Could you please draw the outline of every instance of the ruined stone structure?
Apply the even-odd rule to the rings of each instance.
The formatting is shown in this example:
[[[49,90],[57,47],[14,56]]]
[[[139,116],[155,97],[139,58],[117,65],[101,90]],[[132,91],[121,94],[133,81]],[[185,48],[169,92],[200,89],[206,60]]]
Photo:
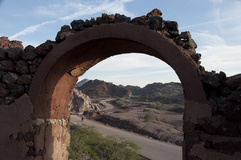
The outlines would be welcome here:
[[[0,160],[33,160],[68,159],[69,133],[69,115],[68,104],[70,96],[78,77],[84,74],[86,70],[103,60],[111,56],[128,53],[144,53],[162,60],[172,67],[178,76],[183,86],[185,99],[183,160],[241,160],[241,152],[241,75],[226,77],[225,73],[206,72],[199,62],[201,55],[195,52],[196,45],[189,32],[179,32],[177,23],[173,21],[166,21],[162,19],[160,11],[156,9],[144,16],[131,19],[121,14],[109,15],[104,14],[96,19],[86,20],[74,20],[70,26],[63,26],[58,33],[55,41],[47,41],[36,48],[29,46],[23,49],[20,41],[9,41],[7,37],[1,37],[0,42],[0,125]]]

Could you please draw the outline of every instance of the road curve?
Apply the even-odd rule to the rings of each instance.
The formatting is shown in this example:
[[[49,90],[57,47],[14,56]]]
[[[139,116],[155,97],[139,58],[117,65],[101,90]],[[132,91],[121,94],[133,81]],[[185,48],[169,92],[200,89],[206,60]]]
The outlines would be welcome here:
[[[111,98],[109,99],[101,100],[100,103],[101,104],[106,107],[103,109],[102,110],[102,111],[106,111],[111,109],[115,107],[107,102],[111,101],[115,99]]]
[[[181,160],[182,158],[182,148],[179,146],[155,140],[129,132],[116,128],[108,126],[105,125],[100,123],[89,120],[84,120],[84,122],[80,121],[82,119],[75,115],[71,115],[70,121],[71,123],[76,125],[84,123],[85,124],[89,126],[93,126],[101,133],[105,136],[110,135],[114,135],[125,138],[127,140],[133,141],[135,143],[141,147],[141,149],[140,154],[152,160]]]

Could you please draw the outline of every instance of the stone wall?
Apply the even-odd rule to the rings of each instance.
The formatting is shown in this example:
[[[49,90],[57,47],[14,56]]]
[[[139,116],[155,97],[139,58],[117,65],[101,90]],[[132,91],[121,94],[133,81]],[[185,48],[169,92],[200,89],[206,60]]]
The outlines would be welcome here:
[[[102,14],[102,16],[95,19],[87,20],[75,20],[71,23],[71,27],[67,25],[62,26],[56,37],[56,41],[47,41],[37,47],[29,46],[23,48],[20,41],[9,41],[7,37],[0,37],[0,125],[1,129],[0,136],[0,159],[11,159],[15,160],[22,159],[67,159],[68,155],[67,149],[69,144],[69,135],[68,131],[69,119],[43,119],[36,117],[33,113],[35,112],[34,107],[30,101],[28,95],[29,88],[35,73],[41,63],[46,56],[55,46],[76,33],[97,25],[119,23],[128,23],[153,30],[158,34],[162,34],[173,41],[191,57],[196,63],[201,81],[207,97],[207,103],[203,105],[190,101],[185,100],[184,127],[183,159],[192,160],[206,159],[211,160],[230,159],[239,160],[241,156],[240,150],[241,146],[241,76],[226,77],[225,73],[206,72],[204,68],[200,64],[201,55],[194,50],[198,47],[188,31],[179,33],[177,22],[163,20],[161,11],[156,9],[146,15],[132,19],[123,15],[118,14],[112,15]],[[69,72],[69,75],[76,76],[73,72]]]
[[[188,159],[203,160],[201,159],[224,160],[240,160],[241,158],[241,95],[241,74],[230,77],[226,77],[224,72],[217,73],[213,72],[205,72],[205,74],[201,76],[201,80],[206,93],[209,110],[211,109],[211,114],[204,118],[200,118],[197,122],[193,123],[186,121],[184,125],[185,138],[185,146],[186,152],[184,156]]]

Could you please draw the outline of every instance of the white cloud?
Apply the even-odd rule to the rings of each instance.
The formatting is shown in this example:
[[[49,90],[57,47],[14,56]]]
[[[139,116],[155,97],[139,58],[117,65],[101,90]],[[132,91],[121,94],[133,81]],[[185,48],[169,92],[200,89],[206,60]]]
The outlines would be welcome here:
[[[217,35],[213,34],[212,34],[208,31],[203,31],[201,32],[193,32],[192,35],[193,39],[196,40],[197,44],[201,46],[218,46],[225,45],[226,43],[224,39]]]
[[[57,18],[61,20],[73,20],[77,18],[80,18],[80,16],[94,14],[100,12],[113,13],[111,14],[117,13],[121,13],[129,16],[133,16],[133,14],[126,10],[125,5],[127,3],[132,1],[134,0],[99,0],[97,1],[89,1],[85,2],[77,1],[73,2],[67,1],[61,1],[57,4],[53,4],[46,6],[40,6],[36,9],[36,13],[41,16],[45,16]]]
[[[9,39],[13,40],[14,39],[20,36],[26,35],[34,32],[40,28],[41,27],[48,24],[54,23],[57,21],[45,21],[47,22],[43,22],[39,24],[27,27],[27,28],[9,37]]]
[[[163,62],[163,61],[151,56],[149,56],[144,54],[133,53],[129,54],[126,54],[114,56],[107,59],[99,63],[92,68],[92,70],[97,71],[121,71],[134,69],[141,68],[166,68],[168,65]]]
[[[224,42],[226,41],[220,37],[216,35],[213,35],[207,32],[203,32],[205,33],[195,33],[193,34],[195,38],[195,39],[199,39],[202,43],[202,45],[198,47],[197,51],[202,54],[202,59],[201,57],[202,64],[206,69],[208,71],[214,70],[218,72],[220,71],[224,71],[225,72],[229,75],[240,73],[241,73],[241,45],[228,45]]]

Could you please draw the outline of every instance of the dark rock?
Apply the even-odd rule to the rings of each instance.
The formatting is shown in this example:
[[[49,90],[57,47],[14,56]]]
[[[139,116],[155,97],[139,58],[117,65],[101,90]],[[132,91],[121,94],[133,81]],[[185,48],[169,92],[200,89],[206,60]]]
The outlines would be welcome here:
[[[234,92],[230,92],[232,93],[228,96],[229,100],[241,103],[241,91],[232,91]]]
[[[177,37],[179,34],[179,32],[178,31],[174,31],[168,30],[169,35],[170,33],[170,38],[172,38],[172,39]]]
[[[4,60],[2,61],[0,61],[0,70],[5,71],[15,71],[15,67],[13,62],[12,61]]]
[[[59,31],[57,34],[56,39],[55,37],[56,42],[60,43],[61,42],[66,39],[70,36],[74,34],[74,33],[70,31],[66,32]]]
[[[109,15],[104,13],[103,12],[102,17],[97,17],[96,22],[98,23],[96,24],[109,23],[107,24],[111,23],[114,23],[115,21],[115,16],[113,14]]]
[[[86,19],[84,22],[83,27],[85,28],[89,28],[93,26],[93,22]]]
[[[124,15],[116,14],[115,15],[115,23],[124,23],[122,22],[130,23],[131,19],[131,18]]]
[[[225,81],[227,77],[226,78],[226,73],[225,73],[221,71],[218,75],[217,73],[217,77],[218,77],[220,82],[224,82]]]
[[[149,28],[153,30],[162,30],[164,27],[163,18],[160,16],[151,16],[153,17],[149,17]]]
[[[9,89],[4,88],[2,83],[0,83],[0,97],[4,97],[8,95],[10,91],[9,90]]]
[[[158,9],[156,8],[154,9],[145,16],[149,17],[160,16],[162,16],[162,12]]]
[[[24,60],[32,60],[37,57],[37,55],[34,51],[35,49],[36,48],[30,45],[28,45],[24,50],[24,51],[21,56]]]
[[[239,141],[234,142],[230,141],[217,142],[213,142],[212,144],[212,147],[216,150],[220,151],[219,152],[227,154],[232,155],[236,152],[240,152],[241,144],[241,140]]]
[[[21,132],[19,132],[17,137],[16,140],[18,141],[22,141],[24,138],[24,134]]]
[[[56,44],[55,43],[54,41],[47,40],[46,42],[42,44],[37,47],[36,46],[35,52],[39,55],[44,55],[44,56],[48,54],[53,48]]]
[[[240,121],[241,119],[241,107],[240,103],[231,103],[231,105],[227,106],[225,109],[226,112],[224,114],[225,117],[228,117],[226,118],[232,121]]]
[[[30,88],[30,85],[24,85],[25,91],[25,93],[29,93],[28,92]]]
[[[11,94],[16,97],[18,97],[22,95],[23,93],[24,95],[24,86],[17,84],[9,84],[8,86],[10,89]]]
[[[241,108],[240,104],[236,103],[230,102],[228,98],[220,97],[221,98],[217,99],[217,102],[219,109],[218,109],[221,114],[229,120],[236,121],[237,121],[241,120]]]
[[[84,30],[84,21],[80,19],[81,20],[75,20],[71,22],[71,25],[72,29],[76,31],[80,31]]]
[[[5,74],[4,74],[2,78],[2,82],[6,83],[7,84],[12,84],[16,82],[18,78],[19,78],[17,74],[9,72]]]
[[[30,68],[30,73],[35,73],[40,64],[43,60],[42,58],[36,58],[33,62],[31,66],[30,64],[29,70]]]
[[[227,97],[231,92],[230,88],[222,86],[221,88],[220,86],[220,89],[222,96]]]
[[[168,31],[164,29],[164,30],[161,31],[162,34],[166,37],[170,38],[170,33],[168,33]]]
[[[197,45],[193,39],[191,39],[187,41],[184,41],[184,45],[183,48],[186,49],[187,49],[192,52],[195,53],[195,49],[197,48]]]
[[[0,50],[0,60],[6,60],[7,59],[7,55],[5,51],[5,49],[4,51],[1,47]]]
[[[239,132],[241,135],[241,122],[239,122],[238,127]]]
[[[61,29],[57,34],[56,39],[55,37],[56,42],[60,43],[61,42],[70,36],[74,34],[73,33],[71,30],[69,25],[65,25],[61,27]]]
[[[236,137],[240,136],[237,128],[234,123],[231,122],[224,119],[222,119],[221,121],[220,119],[220,124],[217,130],[217,132],[219,135],[232,137]]]
[[[12,103],[14,103],[14,97],[12,96],[8,96],[4,98],[4,104],[8,105]]]
[[[61,27],[61,31],[64,32],[66,32],[71,31],[71,30],[69,25],[65,25]]]
[[[148,18],[145,16],[140,16],[142,17],[137,17],[132,20],[131,23],[133,24],[142,26],[149,27],[148,25],[149,21],[148,23]]]
[[[241,74],[238,74],[227,78],[227,81],[226,79],[225,84],[229,87],[234,89],[241,90]]]
[[[6,72],[0,71],[0,80],[2,77],[5,73]]]
[[[219,79],[214,75],[210,75],[212,74],[208,75],[205,75],[202,80],[203,83],[212,87],[216,88],[220,86]]]
[[[183,40],[189,41],[191,39],[191,35],[189,31],[185,31],[187,32],[181,32],[181,34],[179,36],[180,39]]]
[[[24,138],[25,142],[32,141],[34,141],[34,136],[36,135],[32,132],[27,132],[24,136]]]
[[[12,96],[8,96],[4,98],[4,102],[3,103],[7,105],[14,103],[14,97]]]
[[[17,83],[20,84],[30,84],[32,79],[32,76],[30,75],[24,74],[26,75],[22,75],[18,78]]]
[[[25,74],[29,73],[29,66],[26,61],[22,60],[21,60],[17,62],[16,65],[16,72],[20,73],[21,74]]]
[[[201,60],[201,54],[195,53],[191,55],[191,56],[198,65],[200,58]]]
[[[168,29],[168,31],[175,31],[179,32],[178,27],[178,23],[175,21],[164,21],[164,27]]]
[[[15,48],[11,48],[7,50],[8,57],[13,60],[19,60],[21,56],[21,55],[23,52],[22,48],[17,47]]]

